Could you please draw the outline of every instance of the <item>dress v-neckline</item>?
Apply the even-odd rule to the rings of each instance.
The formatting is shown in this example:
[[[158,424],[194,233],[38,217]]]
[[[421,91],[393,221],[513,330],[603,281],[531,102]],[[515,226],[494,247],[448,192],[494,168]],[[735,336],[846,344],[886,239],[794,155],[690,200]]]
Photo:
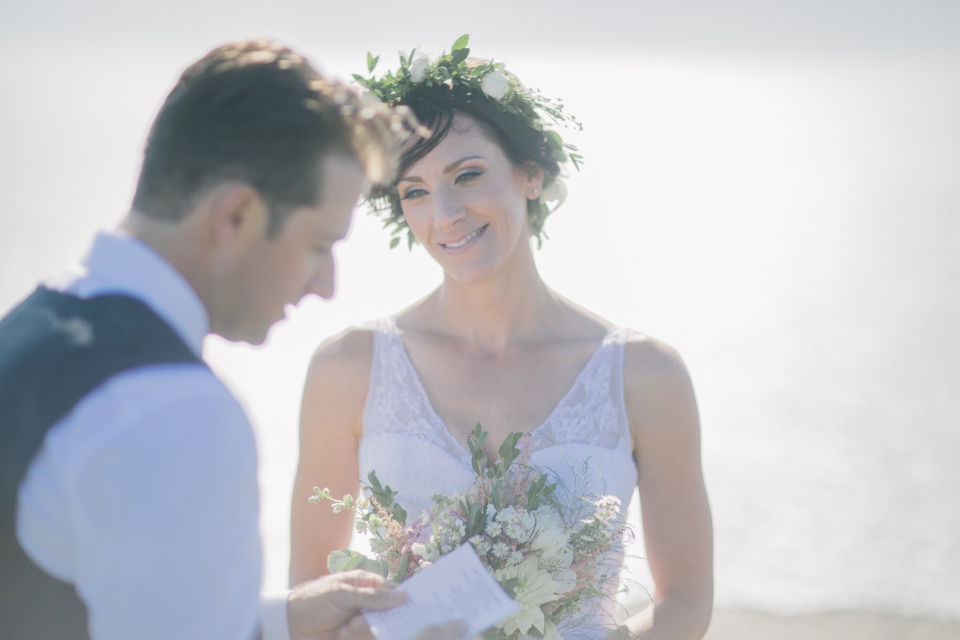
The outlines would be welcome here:
[[[397,341],[401,357],[411,376],[417,392],[422,398],[432,420],[442,432],[444,436],[455,443],[460,454],[459,460],[469,466],[472,456],[468,450],[460,440],[453,435],[445,421],[437,413],[425,389],[402,340],[394,317],[390,316],[389,321],[391,325],[390,336]],[[591,368],[611,334],[616,331],[616,327],[610,327],[576,377],[573,383],[544,421],[528,434],[534,435],[549,424],[560,409],[565,405],[568,398],[578,387],[582,379]]]

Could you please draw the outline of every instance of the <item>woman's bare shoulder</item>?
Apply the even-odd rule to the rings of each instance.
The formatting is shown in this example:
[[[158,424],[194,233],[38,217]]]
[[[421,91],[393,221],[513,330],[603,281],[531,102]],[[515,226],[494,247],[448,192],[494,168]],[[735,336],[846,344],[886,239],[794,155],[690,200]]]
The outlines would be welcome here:
[[[371,323],[348,328],[341,332],[324,340],[313,353],[310,364],[308,376],[308,387],[312,384],[331,385],[336,388],[355,387],[360,382],[365,393],[370,373],[373,355],[375,326]]]
[[[624,394],[630,421],[640,428],[666,428],[671,431],[679,429],[699,431],[699,422],[691,378],[684,362],[677,350],[663,342],[635,330],[628,330],[624,356]]]
[[[667,379],[688,377],[686,366],[677,350],[671,346],[644,333],[633,329],[626,329],[626,339],[624,359],[625,371],[629,370],[632,374],[642,376],[650,376]]]

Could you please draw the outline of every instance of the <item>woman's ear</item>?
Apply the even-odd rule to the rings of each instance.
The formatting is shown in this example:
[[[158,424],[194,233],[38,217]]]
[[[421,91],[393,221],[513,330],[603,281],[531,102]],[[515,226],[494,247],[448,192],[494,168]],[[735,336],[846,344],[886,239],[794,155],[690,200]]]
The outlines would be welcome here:
[[[539,198],[542,192],[545,175],[544,169],[538,164],[533,162],[529,162],[521,169],[526,178],[525,182],[526,192],[526,199],[533,200]]]

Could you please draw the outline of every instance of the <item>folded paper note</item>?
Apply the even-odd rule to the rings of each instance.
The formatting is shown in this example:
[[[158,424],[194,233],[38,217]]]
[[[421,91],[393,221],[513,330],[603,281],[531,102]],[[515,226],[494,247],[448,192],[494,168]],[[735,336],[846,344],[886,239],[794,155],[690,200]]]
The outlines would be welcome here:
[[[442,557],[426,569],[408,579],[396,588],[407,593],[407,601],[394,609],[368,612],[364,614],[371,629],[378,640],[409,640],[429,626],[454,620],[463,620],[469,627],[464,637],[469,637],[480,633],[497,623],[519,612],[521,606],[510,598],[483,565],[470,543]]]

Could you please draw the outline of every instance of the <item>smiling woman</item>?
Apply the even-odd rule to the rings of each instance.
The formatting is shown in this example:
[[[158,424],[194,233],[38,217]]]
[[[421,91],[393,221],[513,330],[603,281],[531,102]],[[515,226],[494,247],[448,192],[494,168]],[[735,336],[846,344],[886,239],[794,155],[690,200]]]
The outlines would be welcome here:
[[[532,162],[524,168],[509,161],[499,145],[468,115],[456,115],[442,142],[418,162],[400,179],[397,189],[407,226],[449,276],[461,284],[478,282],[494,274],[503,263],[512,258],[522,260],[525,253],[515,251],[519,242],[526,243],[530,234],[527,203],[539,196],[544,178],[544,169]]]
[[[706,630],[712,605],[712,530],[700,463],[699,421],[690,378],[676,351],[644,334],[614,325],[558,295],[545,284],[537,270],[530,239],[540,236],[548,208],[543,189],[556,185],[561,162],[577,159],[534,110],[550,104],[509,76],[507,92],[484,93],[484,79],[503,72],[498,64],[469,62],[456,44],[453,52],[426,66],[407,69],[407,58],[390,81],[367,81],[379,97],[410,108],[427,129],[404,146],[398,181],[373,195],[386,202],[399,231],[407,230],[444,270],[443,283],[432,293],[396,315],[333,337],[318,348],[308,374],[302,407],[300,461],[293,495],[291,581],[296,583],[327,572],[327,555],[349,543],[352,517],[307,505],[314,486],[328,487],[335,496],[357,492],[357,479],[375,470],[382,481],[400,492],[400,502],[414,515],[430,506],[432,493],[460,493],[474,480],[466,441],[478,420],[488,432],[486,456],[492,460],[511,431],[532,434],[532,462],[554,474],[561,485],[573,487],[575,471],[589,460],[593,473],[588,487],[576,487],[581,494],[614,494],[626,505],[637,486],[641,494],[646,551],[657,586],[653,606],[624,623],[615,608],[615,593],[606,590],[594,607],[585,607],[590,630],[577,629],[577,637],[606,638],[621,625],[648,638],[700,639]]]

